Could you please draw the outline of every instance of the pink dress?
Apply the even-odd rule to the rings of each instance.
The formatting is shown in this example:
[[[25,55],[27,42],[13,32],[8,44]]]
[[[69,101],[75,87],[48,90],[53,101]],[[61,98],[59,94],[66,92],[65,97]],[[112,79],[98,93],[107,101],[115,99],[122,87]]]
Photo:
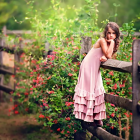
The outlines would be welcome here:
[[[101,120],[106,118],[106,109],[105,105],[104,96],[105,91],[103,85],[101,74],[100,70],[99,70],[101,62],[100,61],[100,57],[104,56],[101,48],[92,48],[89,52],[84,59],[81,64],[79,73],[78,82],[75,88],[75,92],[73,100],[74,100],[74,110],[73,114],[75,115],[75,119],[76,118],[83,120],[87,122],[94,122],[94,118],[96,120]]]

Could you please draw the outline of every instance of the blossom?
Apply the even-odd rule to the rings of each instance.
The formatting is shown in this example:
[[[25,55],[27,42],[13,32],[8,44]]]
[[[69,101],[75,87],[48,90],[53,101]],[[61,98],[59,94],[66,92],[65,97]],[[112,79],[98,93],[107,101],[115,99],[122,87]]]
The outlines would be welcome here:
[[[111,117],[114,117],[116,115],[113,113],[112,112]]]
[[[124,113],[126,117],[129,117],[129,115],[130,114]]]
[[[13,113],[18,114],[19,114],[19,112],[17,110]]]
[[[54,120],[53,123],[57,124],[58,123],[57,120]]]
[[[68,118],[65,118],[65,120],[70,120],[70,117],[66,117]]]
[[[60,129],[60,128],[58,128],[57,130],[59,133]]]
[[[62,130],[61,133],[62,135],[64,132],[64,130]]]
[[[67,133],[70,133],[70,131],[67,131]]]
[[[48,94],[50,94],[54,93],[54,91],[48,91]]]
[[[117,87],[117,84],[115,83],[113,87],[113,89],[115,89],[116,91]]]
[[[113,104],[109,104],[113,107],[116,105]]]
[[[113,76],[113,71],[110,71],[109,74]]]
[[[73,74],[69,73],[68,76],[73,76]]]
[[[13,105],[15,106],[15,108],[19,106],[17,104]]]
[[[109,127],[112,129],[114,129],[114,126]]]
[[[47,58],[50,58],[50,60],[54,60],[55,58],[55,56],[53,55],[47,55]]]
[[[72,102],[66,102],[65,105],[67,106],[69,106],[75,103]]]
[[[29,94],[27,92],[23,94],[26,96]]]
[[[116,111],[119,109],[116,107],[115,110]]]
[[[45,118],[45,117],[42,113],[41,115],[40,113],[39,118]]]

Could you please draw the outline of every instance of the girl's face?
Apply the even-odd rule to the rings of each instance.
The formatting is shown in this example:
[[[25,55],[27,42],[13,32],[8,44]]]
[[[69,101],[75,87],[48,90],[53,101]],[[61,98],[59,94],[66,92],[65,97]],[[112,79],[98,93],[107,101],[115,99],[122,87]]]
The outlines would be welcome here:
[[[112,30],[109,26],[107,33],[106,34],[107,40],[113,39],[113,41],[116,37],[116,34],[114,30]]]

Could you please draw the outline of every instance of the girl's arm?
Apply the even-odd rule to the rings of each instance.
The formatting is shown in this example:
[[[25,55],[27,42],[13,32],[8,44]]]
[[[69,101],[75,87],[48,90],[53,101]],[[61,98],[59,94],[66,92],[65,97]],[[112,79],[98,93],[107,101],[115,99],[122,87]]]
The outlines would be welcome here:
[[[103,52],[106,58],[107,57],[109,59],[111,59],[112,58],[113,50],[115,43],[113,39],[109,40],[108,41],[103,38],[100,39],[100,44]],[[110,42],[110,45],[108,46],[107,47],[107,42]]]
[[[100,61],[103,62],[107,61],[107,58],[103,55],[104,56],[100,57]]]

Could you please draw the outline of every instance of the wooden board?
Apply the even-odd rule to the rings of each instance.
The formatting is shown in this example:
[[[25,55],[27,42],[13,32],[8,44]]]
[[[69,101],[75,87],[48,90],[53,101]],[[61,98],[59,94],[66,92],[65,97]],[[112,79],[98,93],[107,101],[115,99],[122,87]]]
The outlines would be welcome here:
[[[138,63],[140,60],[140,40],[136,39],[138,40],[134,40],[133,43],[133,53],[132,57],[133,55],[132,60],[133,66],[132,81],[132,103],[133,101],[132,106],[132,108],[133,112],[132,110],[133,116],[132,116],[133,132],[133,140],[140,140],[140,114],[138,110],[138,105],[137,107],[138,102],[140,99],[140,83],[139,78],[138,67]]]

